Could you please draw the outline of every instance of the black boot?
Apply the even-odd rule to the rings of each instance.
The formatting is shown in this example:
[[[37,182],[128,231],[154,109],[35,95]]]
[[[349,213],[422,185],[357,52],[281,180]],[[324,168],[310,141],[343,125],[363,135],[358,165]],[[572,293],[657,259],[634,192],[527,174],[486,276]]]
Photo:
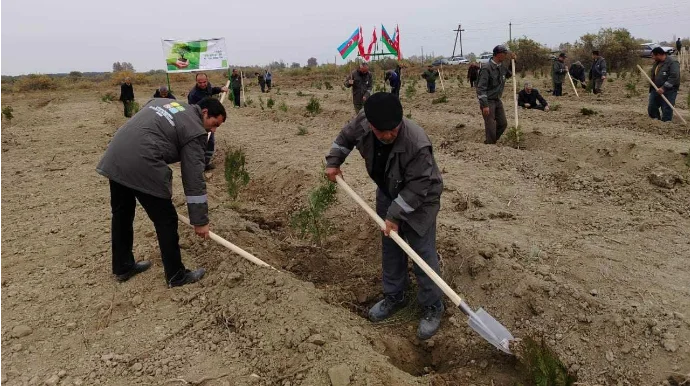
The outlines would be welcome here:
[[[168,283],[169,288],[181,286],[188,284],[194,283],[200,280],[205,274],[205,268],[200,268],[194,271],[186,269],[177,273]]]
[[[119,282],[124,282],[128,280],[139,273],[143,272],[147,270],[151,267],[151,262],[147,261],[141,261],[135,263],[133,267],[127,272],[123,274],[116,275],[116,280]]]
[[[417,332],[417,337],[422,340],[428,339],[435,335],[439,328],[443,314],[445,310],[443,303],[439,301],[439,304],[423,308],[423,315],[420,321]]]

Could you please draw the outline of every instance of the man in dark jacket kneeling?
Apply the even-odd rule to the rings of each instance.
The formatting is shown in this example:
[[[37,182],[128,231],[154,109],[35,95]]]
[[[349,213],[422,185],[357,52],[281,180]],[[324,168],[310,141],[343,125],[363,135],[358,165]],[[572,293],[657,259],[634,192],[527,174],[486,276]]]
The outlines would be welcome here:
[[[443,188],[442,177],[434,159],[431,142],[422,128],[412,121],[404,118],[401,103],[393,94],[380,92],[373,95],[366,100],[363,110],[345,126],[335,140],[327,157],[326,175],[333,182],[340,173],[340,166],[355,146],[365,160],[367,172],[378,187],[376,197],[376,210],[379,216],[385,219],[386,227],[382,240],[383,292],[385,297],[369,310],[369,319],[375,322],[384,320],[408,303],[405,293],[409,284],[407,269],[407,254],[388,236],[393,230],[407,241],[410,245],[433,270],[439,273],[439,260],[436,248],[436,220],[440,205],[440,198]],[[438,331],[444,309],[441,290],[418,266],[413,265],[419,287],[417,300],[424,310],[416,335],[421,339],[429,339]]]
[[[209,237],[209,226],[207,196],[204,175],[207,134],[214,132],[226,119],[225,109],[217,99],[206,98],[193,105],[165,99],[153,99],[116,132],[97,168],[97,172],[110,180],[110,188],[112,215],[112,271],[118,281],[125,281],[149,268],[151,264],[148,260],[136,262],[132,253],[134,232],[133,224],[137,199],[154,224],[160,248],[167,283],[170,288],[199,281],[205,273],[204,268],[193,271],[187,270],[181,260],[178,231],[178,218],[172,199],[172,171],[167,165],[181,161],[182,179],[190,220],[198,236],[205,238]]]

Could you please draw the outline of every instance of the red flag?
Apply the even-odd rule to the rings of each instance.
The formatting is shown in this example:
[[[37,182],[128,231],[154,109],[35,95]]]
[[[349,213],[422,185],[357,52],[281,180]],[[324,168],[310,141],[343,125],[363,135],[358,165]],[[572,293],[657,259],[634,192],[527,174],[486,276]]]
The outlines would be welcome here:
[[[364,50],[363,35],[361,25],[359,28],[359,34],[360,38],[358,42],[358,48],[359,54],[364,60],[368,61],[367,56]]]
[[[369,61],[370,59],[370,55],[375,44],[377,40],[376,28],[374,27],[372,38],[372,40],[369,45],[368,47],[368,51],[365,60]]]
[[[398,54],[398,60],[402,60],[402,56],[400,48],[400,44],[399,35],[400,37],[399,28],[397,24],[396,27],[395,34],[394,38],[393,45],[396,50],[397,50]]]

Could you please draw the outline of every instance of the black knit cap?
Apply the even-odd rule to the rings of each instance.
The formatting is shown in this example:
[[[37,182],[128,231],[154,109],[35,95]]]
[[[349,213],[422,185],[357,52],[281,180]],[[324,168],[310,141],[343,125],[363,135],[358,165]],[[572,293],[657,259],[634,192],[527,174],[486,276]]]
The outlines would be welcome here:
[[[366,101],[364,105],[364,110],[366,118],[373,127],[380,131],[389,131],[394,129],[402,122],[403,116],[403,108],[398,98],[391,93],[383,92],[379,92],[370,96]]]
[[[503,45],[496,45],[493,50],[493,54],[496,55],[502,53],[509,53],[509,52],[508,48]]]
[[[662,55],[666,54],[666,51],[661,47],[656,47],[650,52],[653,54],[658,55]]]

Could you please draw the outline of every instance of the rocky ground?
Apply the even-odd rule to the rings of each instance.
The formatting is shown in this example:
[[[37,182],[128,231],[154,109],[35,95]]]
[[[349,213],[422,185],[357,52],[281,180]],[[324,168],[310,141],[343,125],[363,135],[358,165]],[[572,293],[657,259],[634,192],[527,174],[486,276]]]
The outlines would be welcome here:
[[[154,228],[139,207],[135,228],[135,256],[153,261],[154,268],[124,284],[116,284],[110,274],[108,183],[93,170],[114,132],[124,121],[119,104],[100,102],[106,89],[15,94],[3,93],[2,105],[12,105],[16,119],[2,125],[2,383],[9,385],[147,385],[151,384],[258,385],[513,385],[520,380],[520,362],[496,351],[468,328],[463,315],[449,306],[439,334],[429,342],[416,341],[414,309],[390,323],[372,326],[363,316],[380,295],[380,237],[374,224],[343,192],[326,215],[335,229],[320,246],[299,238],[289,218],[319,181],[323,158],[338,131],[352,115],[350,100],[338,77],[277,77],[271,96],[276,103],[272,109],[259,107],[269,99],[250,86],[251,107],[229,110],[230,118],[217,132],[216,170],[207,174],[212,230],[272,265],[276,270],[255,266],[213,242],[198,239],[181,224],[183,258],[188,267],[206,266],[209,275],[198,284],[170,290],[165,287]],[[628,80],[612,77],[603,96],[545,97],[558,111],[520,111],[520,125],[524,134],[517,149],[505,142],[496,146],[483,145],[483,128],[473,91],[450,71],[444,83],[449,102],[433,104],[420,81],[412,97],[403,97],[404,110],[430,134],[445,183],[437,235],[444,279],[474,307],[484,307],[517,337],[542,336],[584,385],[659,385],[670,376],[690,373],[690,170],[686,163],[690,142],[682,124],[650,121],[646,116],[646,89],[642,80],[633,80],[641,94],[626,97]],[[245,152],[251,180],[235,202],[227,196],[223,171],[223,154],[240,146]],[[355,152],[343,168],[346,180],[371,204],[375,189]],[[177,210],[185,212],[178,167],[174,167]],[[313,117],[305,112],[310,95],[318,96],[323,111]],[[191,81],[172,85],[177,95],[192,86]],[[530,79],[546,94],[548,79]],[[510,91],[505,98],[510,123],[513,119]],[[151,90],[135,85],[136,96],[148,95]],[[679,95],[677,106],[688,111],[687,101]],[[582,107],[594,110],[596,115],[582,116]],[[287,112],[277,109],[285,101]]]

